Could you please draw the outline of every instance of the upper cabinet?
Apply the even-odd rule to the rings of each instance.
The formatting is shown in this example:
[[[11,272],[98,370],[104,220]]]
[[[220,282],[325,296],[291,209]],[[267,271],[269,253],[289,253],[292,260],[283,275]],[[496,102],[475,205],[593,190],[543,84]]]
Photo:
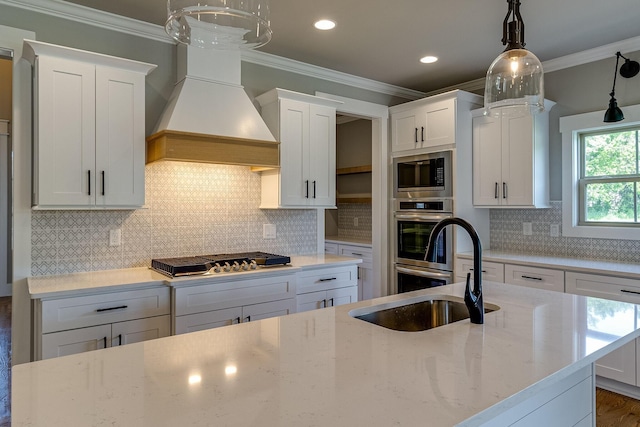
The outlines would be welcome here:
[[[484,116],[482,109],[474,110],[473,115],[473,202],[475,207],[495,207],[542,208],[549,207],[548,133],[549,111],[555,103],[545,100],[545,111],[539,114],[532,115],[527,111],[506,108],[500,116]]]
[[[268,127],[280,143],[280,169],[262,171],[262,195],[260,208],[302,208],[319,207],[326,208],[335,207],[336,175],[336,108],[341,103],[331,100],[281,89],[274,89],[256,98],[262,108],[262,115]]]
[[[391,149],[393,153],[411,152],[416,150],[427,151],[433,147],[455,144],[456,138],[457,114],[462,111],[468,112],[471,108],[476,108],[483,102],[480,96],[457,90],[395,106],[390,109],[392,140]],[[458,103],[470,103],[472,107],[459,108]]]
[[[38,42],[25,40],[24,56],[34,67],[34,98],[33,205],[39,208],[74,208],[81,209],[104,208],[135,208],[144,205],[145,127],[145,76],[154,69],[155,65]]]

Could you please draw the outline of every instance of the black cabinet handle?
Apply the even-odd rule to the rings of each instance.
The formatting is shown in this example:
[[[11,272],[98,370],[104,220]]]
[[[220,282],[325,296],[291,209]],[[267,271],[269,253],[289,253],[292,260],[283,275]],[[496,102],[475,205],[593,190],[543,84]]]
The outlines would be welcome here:
[[[251,320],[251,316],[246,316],[245,319],[246,322],[250,322]]]
[[[498,182],[495,183],[494,198],[497,199],[498,199],[498,190],[499,192]]]
[[[88,195],[91,195],[91,172],[92,171],[88,170]]]
[[[544,280],[540,277],[535,277],[531,276],[521,275],[521,278],[526,279],[541,281]]]
[[[316,182],[314,179],[313,184],[313,197],[315,200],[316,196]]]
[[[119,334],[118,338],[119,342],[118,346],[119,345],[120,347],[122,344],[122,334]]]
[[[306,189],[305,198],[309,199],[309,182],[307,179],[305,182]]]
[[[234,324],[234,319],[238,325],[239,324],[241,323],[241,318],[239,317],[236,318],[231,320],[231,324]]]
[[[101,171],[102,184],[101,195],[104,196],[105,194],[105,171]]]
[[[331,278],[319,279],[320,282],[324,282],[329,281],[338,280],[336,279],[338,278],[335,277]]]
[[[334,305],[334,298],[330,298],[329,300],[331,305],[329,306],[333,307]]]
[[[507,186],[505,182],[503,182],[503,199],[506,199],[507,197]]]
[[[425,140],[425,129],[423,125],[421,128],[421,141],[424,142]]]
[[[469,271],[474,271],[474,269],[473,268],[469,268]],[[486,270],[481,270],[482,273],[486,273]]]
[[[419,142],[418,141],[418,129],[416,126],[415,131],[415,137],[414,135],[415,143]]]
[[[96,312],[103,312],[115,310],[128,308],[128,306],[127,305],[123,305],[121,306],[113,307],[97,309]]]
[[[640,295],[640,292],[636,291],[632,291],[623,289],[621,289],[621,292],[631,294]]]
[[[106,335],[103,339],[103,348],[107,348],[107,338]]]

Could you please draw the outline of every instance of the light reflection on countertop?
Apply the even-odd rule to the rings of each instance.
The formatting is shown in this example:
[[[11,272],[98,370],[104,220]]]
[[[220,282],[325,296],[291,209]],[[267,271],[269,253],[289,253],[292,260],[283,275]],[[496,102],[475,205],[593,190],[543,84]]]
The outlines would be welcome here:
[[[113,424],[121,426],[226,425],[242,426],[261,425],[295,426],[304,425],[413,425],[452,426],[480,412],[498,411],[590,364],[603,355],[638,336],[636,306],[625,302],[605,306],[598,299],[488,282],[484,284],[485,301],[501,308],[486,315],[484,325],[472,325],[467,320],[422,332],[396,332],[348,316],[350,310],[429,293],[463,296],[464,285],[458,284],[336,307],[225,327],[16,366],[13,370],[13,422],[17,425],[43,425],[52,426]],[[199,383],[189,385],[190,376],[200,375]],[[234,374],[227,374],[229,365],[235,367]],[[593,331],[601,334],[594,341]]]

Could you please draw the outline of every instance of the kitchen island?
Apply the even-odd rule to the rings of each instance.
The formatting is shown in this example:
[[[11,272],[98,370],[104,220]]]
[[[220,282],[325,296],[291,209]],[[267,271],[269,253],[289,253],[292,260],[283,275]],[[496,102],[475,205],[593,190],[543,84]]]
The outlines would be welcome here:
[[[188,425],[234,426],[413,425],[448,426],[512,425],[528,416],[529,425],[595,425],[593,361],[639,336],[640,329],[621,337],[613,329],[593,340],[589,328],[589,315],[604,316],[594,298],[487,282],[485,286],[485,302],[501,308],[485,315],[485,325],[474,325],[465,320],[423,332],[398,332],[350,317],[351,310],[427,295],[449,295],[461,299],[465,286],[457,284],[259,321],[181,335],[21,365],[13,367],[12,402],[13,425],[67,426],[72,425],[165,426]]]

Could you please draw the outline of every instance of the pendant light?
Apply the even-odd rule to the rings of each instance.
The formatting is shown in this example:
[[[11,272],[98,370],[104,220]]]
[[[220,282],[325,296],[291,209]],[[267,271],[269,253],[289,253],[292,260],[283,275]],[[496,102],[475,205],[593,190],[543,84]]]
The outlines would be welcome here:
[[[633,61],[625,57],[620,52],[616,52],[616,63],[614,73],[614,78],[612,91],[610,93],[610,97],[609,106],[605,113],[603,122],[607,123],[618,122],[625,119],[622,110],[618,107],[616,98],[615,97],[615,91],[616,79],[618,71],[618,66],[620,57],[625,58],[625,63],[620,68],[620,74],[622,77],[629,78],[634,77],[640,70],[640,65],[637,61]]]
[[[524,48],[524,24],[519,9],[521,0],[507,0],[508,6],[508,12],[503,22],[503,34],[502,43],[507,46],[504,52],[494,60],[487,72],[485,87],[485,114],[499,114],[503,107],[518,107],[527,109],[534,114],[544,110],[544,90],[542,65],[536,56]]]
[[[169,36],[181,43],[202,48],[229,49],[250,49],[262,46],[270,41],[272,34],[269,18],[269,7],[268,0],[167,0],[167,6],[168,18],[165,25],[165,30]]]

